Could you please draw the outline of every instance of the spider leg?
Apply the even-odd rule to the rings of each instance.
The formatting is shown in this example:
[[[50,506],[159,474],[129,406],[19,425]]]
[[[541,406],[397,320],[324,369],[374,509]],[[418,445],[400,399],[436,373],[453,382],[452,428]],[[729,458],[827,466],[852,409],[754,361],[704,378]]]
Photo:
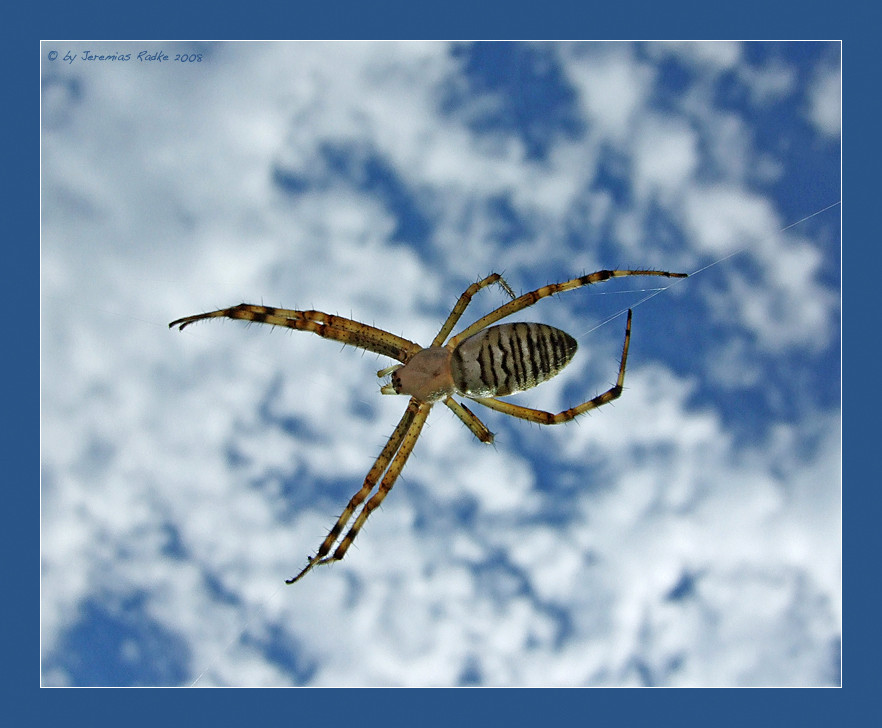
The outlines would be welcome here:
[[[493,273],[482,280],[470,285],[460,297],[455,305],[441,329],[433,341],[431,346],[441,346],[466,309],[472,298],[478,291],[494,283],[498,283],[513,300],[515,296],[511,288],[499,274]]]
[[[471,431],[482,442],[490,444],[494,441],[494,435],[472,411],[462,404],[448,396],[445,398],[444,402]]]
[[[368,497],[382,474],[386,471],[393,457],[399,449],[415,418],[418,413],[420,405],[415,399],[411,399],[405,412],[374,464],[367,475],[361,488],[350,500],[346,507],[318,549],[315,557],[310,557],[309,562],[295,577],[286,581],[290,585],[301,578],[316,565],[324,562],[327,555],[359,505]]]
[[[322,559],[313,559],[307,567],[295,580],[315,564],[325,564],[343,559],[347,551],[370,515],[382,502],[395,483],[407,461],[415,445],[427,417],[432,407],[432,403],[422,403],[412,397],[409,408],[415,407],[415,414],[409,428],[404,436],[399,449],[381,482],[377,491],[365,504],[351,527],[332,554]]]
[[[621,360],[616,384],[605,392],[585,402],[556,414],[517,405],[494,398],[475,398],[475,401],[487,407],[518,418],[546,425],[557,424],[569,421],[586,412],[609,403],[618,398],[622,393],[631,332],[632,313],[629,309]]]
[[[171,322],[168,327],[179,326],[180,330],[197,321],[210,318],[221,317],[237,319],[313,332],[317,335],[390,357],[402,362],[406,361],[421,348],[416,344],[386,331],[346,318],[317,311],[304,311],[276,308],[244,303],[233,307],[212,312],[185,317]]]
[[[497,321],[535,304],[539,300],[552,295],[617,277],[638,276],[661,276],[675,278],[687,277],[686,273],[675,273],[651,270],[603,270],[561,283],[551,284],[522,295],[486,315],[449,340],[445,346],[452,350],[468,337],[482,330]]]

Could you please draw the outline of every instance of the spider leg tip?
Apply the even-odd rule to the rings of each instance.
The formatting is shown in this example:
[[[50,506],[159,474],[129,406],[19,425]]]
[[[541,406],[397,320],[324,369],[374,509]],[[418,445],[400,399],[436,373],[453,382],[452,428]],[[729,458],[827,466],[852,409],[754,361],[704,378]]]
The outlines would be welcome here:
[[[286,579],[285,582],[287,584],[293,584],[298,581],[310,570],[312,566],[312,561],[308,565],[295,576],[289,579]]]
[[[312,556],[307,557],[308,563],[295,577],[285,580],[285,583],[290,585],[298,581],[308,573],[316,563],[321,563],[316,561],[316,557]]]
[[[168,325],[170,329],[171,329],[177,326],[180,331],[193,322],[194,321],[187,320],[187,318],[183,318],[172,321]]]

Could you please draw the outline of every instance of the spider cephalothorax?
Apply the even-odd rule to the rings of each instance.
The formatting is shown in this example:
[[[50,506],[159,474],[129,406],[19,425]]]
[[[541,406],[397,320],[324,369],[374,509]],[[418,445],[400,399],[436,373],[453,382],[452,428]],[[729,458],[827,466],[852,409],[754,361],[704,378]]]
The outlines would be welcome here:
[[[516,297],[505,281],[495,273],[473,284],[462,294],[432,344],[427,349],[391,333],[360,322],[322,312],[282,309],[243,303],[228,309],[185,317],[169,323],[182,329],[195,321],[216,317],[239,319],[302,330],[389,357],[401,362],[378,372],[380,378],[392,374],[391,382],[381,387],[381,393],[410,395],[408,407],[365,479],[307,565],[289,583],[297,581],[316,565],[341,560],[372,511],[377,508],[395,483],[418,438],[430,410],[436,402],[443,401],[481,442],[492,442],[493,435],[474,413],[453,397],[459,395],[506,414],[541,424],[558,424],[617,399],[622,392],[630,339],[632,312],[628,312],[622,356],[615,386],[587,401],[556,414],[516,405],[496,398],[529,389],[555,376],[570,362],[578,346],[568,333],[544,324],[520,323],[493,324],[552,295],[616,277],[645,275],[681,278],[687,274],[648,270],[603,270],[561,283],[551,284]],[[513,299],[478,320],[456,335],[447,339],[476,292],[496,282]],[[341,540],[340,536],[361,505],[361,510]],[[377,492],[370,495],[379,481]]]

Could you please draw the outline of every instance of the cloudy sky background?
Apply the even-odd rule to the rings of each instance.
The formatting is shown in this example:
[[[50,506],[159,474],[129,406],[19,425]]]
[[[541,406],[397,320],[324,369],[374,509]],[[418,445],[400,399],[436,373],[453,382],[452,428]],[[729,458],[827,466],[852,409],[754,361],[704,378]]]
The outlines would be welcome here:
[[[44,43],[42,49],[41,419],[42,423],[41,624],[42,678],[45,685],[770,685],[838,685],[841,677],[840,380],[840,57],[838,44],[617,44],[267,43],[169,44]],[[566,426],[543,428],[476,407],[498,440],[482,446],[445,407],[434,410],[404,474],[343,561],[287,587],[356,489],[403,411],[407,399],[381,396],[375,372],[389,361],[302,333],[216,320],[171,333],[170,319],[244,302],[338,312],[427,345],[466,285],[496,270],[519,292],[605,267],[648,267],[700,273],[646,299],[665,279],[624,279],[547,300],[517,317],[560,326],[579,339],[580,353],[561,376],[515,401],[556,412],[606,389],[615,377],[626,308],[636,307],[625,395],[618,402]],[[464,324],[506,300],[493,288],[478,296]],[[84,54],[132,54],[131,61],[83,60]],[[141,50],[166,52],[168,62],[139,62]],[[202,61],[175,62],[175,54],[201,54]]]

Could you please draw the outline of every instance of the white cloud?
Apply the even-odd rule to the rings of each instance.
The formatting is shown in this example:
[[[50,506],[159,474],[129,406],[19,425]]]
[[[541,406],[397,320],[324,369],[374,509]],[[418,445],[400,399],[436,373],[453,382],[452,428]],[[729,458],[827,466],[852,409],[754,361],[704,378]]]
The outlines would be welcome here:
[[[638,124],[638,131],[635,135],[633,157],[633,176],[637,194],[643,201],[656,196],[667,202],[672,201],[680,196],[685,185],[692,181],[698,164],[698,139],[694,131],[681,120],[662,119],[656,116],[648,116]]]
[[[809,117],[819,131],[832,137],[838,137],[841,131],[841,73],[839,68],[826,68],[818,74],[810,91],[810,102]]]
[[[832,324],[838,305],[837,295],[820,285],[821,254],[815,246],[794,239],[793,233],[784,233],[781,222],[766,199],[731,187],[693,188],[685,199],[685,222],[699,248],[721,260],[728,255],[747,254],[754,258],[754,276],[734,273],[727,279],[728,290],[711,292],[709,299],[720,320],[730,319],[736,311],[741,323],[757,336],[764,348],[779,350],[794,346],[815,349],[823,348],[833,335]]]
[[[611,44],[600,48],[594,47],[589,55],[567,54],[566,72],[569,80],[579,92],[579,102],[588,124],[596,127],[599,135],[619,143],[624,141],[647,102],[653,78],[653,69],[649,66],[636,62],[622,46]]]
[[[739,78],[746,84],[754,104],[764,105],[784,99],[793,92],[796,81],[796,74],[792,67],[778,60],[773,60],[761,67],[753,66],[743,66],[738,69]]]
[[[697,42],[663,42],[647,44],[646,48],[650,54],[660,57],[673,56],[681,63],[692,66],[703,71],[707,69],[715,73],[731,69],[737,65],[742,59],[741,44],[728,41]]]

